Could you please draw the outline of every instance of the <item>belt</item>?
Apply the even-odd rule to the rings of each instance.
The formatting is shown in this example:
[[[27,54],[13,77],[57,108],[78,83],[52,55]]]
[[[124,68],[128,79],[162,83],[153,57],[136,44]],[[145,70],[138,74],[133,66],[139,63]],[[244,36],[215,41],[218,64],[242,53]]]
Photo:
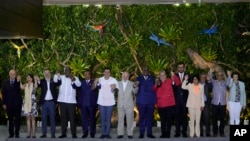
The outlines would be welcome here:
[[[51,102],[55,100],[52,99],[50,100],[43,100],[46,102]]]

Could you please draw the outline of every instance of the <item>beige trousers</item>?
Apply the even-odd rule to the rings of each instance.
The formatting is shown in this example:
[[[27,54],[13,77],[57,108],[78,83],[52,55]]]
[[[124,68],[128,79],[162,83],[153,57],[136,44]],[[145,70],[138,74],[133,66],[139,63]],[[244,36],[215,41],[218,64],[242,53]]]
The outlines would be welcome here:
[[[118,136],[120,135],[124,135],[124,119],[126,115],[127,134],[128,136],[132,136],[133,134],[133,128],[134,116],[134,112],[133,108],[118,108],[118,124],[117,128]]]
[[[190,129],[190,137],[194,137],[194,135],[197,135],[195,136],[200,137],[200,122],[201,112],[200,108],[191,108],[189,107],[188,109],[190,117],[189,125]]]

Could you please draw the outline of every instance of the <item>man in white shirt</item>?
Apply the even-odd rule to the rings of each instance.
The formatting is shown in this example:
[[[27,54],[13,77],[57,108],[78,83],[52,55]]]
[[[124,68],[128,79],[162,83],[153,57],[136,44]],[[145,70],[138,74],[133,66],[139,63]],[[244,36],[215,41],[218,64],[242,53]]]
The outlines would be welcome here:
[[[42,88],[41,89],[40,100],[42,116],[42,134],[40,138],[45,138],[47,137],[46,132],[47,134],[47,117],[49,117],[51,130],[50,129],[51,134],[51,138],[55,138],[56,118],[55,120],[56,113],[55,109],[56,105],[57,95],[56,90],[58,85],[59,86],[61,83],[60,79],[56,82],[55,83],[51,77],[51,74],[49,69],[45,69],[44,72],[44,79],[40,80],[38,76],[35,76],[36,81],[37,79],[38,87]]]
[[[55,75],[54,78],[54,82],[57,82],[59,78],[60,81],[61,79],[61,84],[59,88],[59,93],[57,101],[58,101],[59,105],[60,114],[61,122],[61,129],[62,135],[58,137],[60,138],[64,138],[68,136],[66,134],[67,132],[67,125],[68,119],[70,122],[70,126],[72,137],[73,138],[77,138],[76,133],[75,113],[76,109],[76,88],[81,86],[81,82],[80,82],[78,77],[74,76],[71,74],[71,70],[69,66],[66,66],[64,69],[65,75]]]
[[[95,86],[98,88],[99,88],[99,93],[97,103],[99,106],[100,113],[101,117],[101,128],[102,134],[100,138],[111,138],[110,133],[111,119],[112,115],[113,107],[115,104],[115,99],[114,95],[115,93],[118,89],[118,83],[116,79],[110,76],[111,71],[109,68],[105,68],[104,71],[104,76],[95,80],[94,85]]]

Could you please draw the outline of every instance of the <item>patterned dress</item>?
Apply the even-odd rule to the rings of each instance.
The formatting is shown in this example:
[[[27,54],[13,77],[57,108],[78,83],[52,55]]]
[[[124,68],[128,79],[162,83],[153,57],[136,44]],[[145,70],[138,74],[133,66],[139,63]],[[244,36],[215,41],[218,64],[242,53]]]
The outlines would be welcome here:
[[[23,101],[22,110],[21,115],[24,116],[35,116],[35,118],[38,114],[37,108],[36,95],[36,89],[33,85],[32,83],[30,86],[27,84],[26,83],[25,89],[25,93]]]

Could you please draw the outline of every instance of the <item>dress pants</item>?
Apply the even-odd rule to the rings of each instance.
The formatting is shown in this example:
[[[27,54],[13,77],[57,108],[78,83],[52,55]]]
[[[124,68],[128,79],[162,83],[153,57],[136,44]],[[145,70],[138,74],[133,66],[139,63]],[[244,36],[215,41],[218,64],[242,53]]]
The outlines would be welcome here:
[[[194,137],[195,134],[197,137],[200,137],[200,122],[201,112],[200,107],[198,108],[193,108],[189,107],[188,109],[190,117],[189,128],[190,126],[190,137]]]
[[[140,135],[144,135],[145,131],[145,127],[147,130],[147,135],[152,135],[152,126],[153,122],[154,110],[154,104],[137,104],[139,112],[139,125]]]
[[[175,113],[175,121],[176,131],[176,135],[180,135],[180,133],[181,131],[183,135],[186,135],[187,127],[187,110],[188,112],[186,105],[183,100],[178,100],[177,102],[176,100]],[[182,126],[182,131],[181,129]]]
[[[225,118],[226,114],[226,105],[214,105],[214,103],[212,107],[213,115],[213,134],[217,135],[218,133],[218,129],[219,127],[219,131],[220,135],[224,135]],[[218,121],[220,121],[220,124],[218,128],[218,125]]]
[[[229,101],[228,103],[229,113],[229,117],[230,125],[239,125],[240,123],[240,115],[242,107],[243,106],[239,103],[241,102],[235,102]]]
[[[158,112],[160,117],[161,124],[161,128],[162,136],[170,136],[171,131],[172,121],[173,116],[174,106],[168,106],[170,107],[166,107],[158,108]]]
[[[201,114],[200,129],[200,133],[203,134],[203,127],[205,124],[205,130],[206,134],[210,134],[210,110],[211,104],[210,104],[206,102],[205,103],[204,109]]]
[[[90,134],[93,135],[96,133],[96,118],[97,106],[82,106],[80,107],[81,111],[82,125],[83,134],[85,135],[89,135],[88,134],[90,130]]]
[[[14,136],[15,133],[15,136],[19,136],[20,125],[21,117],[21,107],[23,106],[19,105],[21,106],[14,106],[12,107],[8,106],[7,109],[7,113],[9,125],[9,134],[10,136]]]
[[[131,108],[118,108],[118,124],[117,129],[118,135],[124,135],[124,119],[126,115],[127,134],[128,136],[132,136],[133,134],[133,129],[134,115],[134,111],[133,107]]]
[[[51,135],[55,135],[55,129],[56,125],[55,116],[56,118],[55,111],[55,103],[52,99],[51,101],[44,101],[44,103],[42,105],[42,112],[41,110],[42,114],[42,134],[45,135],[46,135],[47,131],[47,117],[49,116],[50,121]]]
[[[60,102],[62,103],[59,103],[61,115],[61,121],[62,135],[66,135],[67,131],[68,120],[70,121],[70,125],[71,133],[72,135],[76,135],[76,127],[75,118],[76,104],[64,103]]]

